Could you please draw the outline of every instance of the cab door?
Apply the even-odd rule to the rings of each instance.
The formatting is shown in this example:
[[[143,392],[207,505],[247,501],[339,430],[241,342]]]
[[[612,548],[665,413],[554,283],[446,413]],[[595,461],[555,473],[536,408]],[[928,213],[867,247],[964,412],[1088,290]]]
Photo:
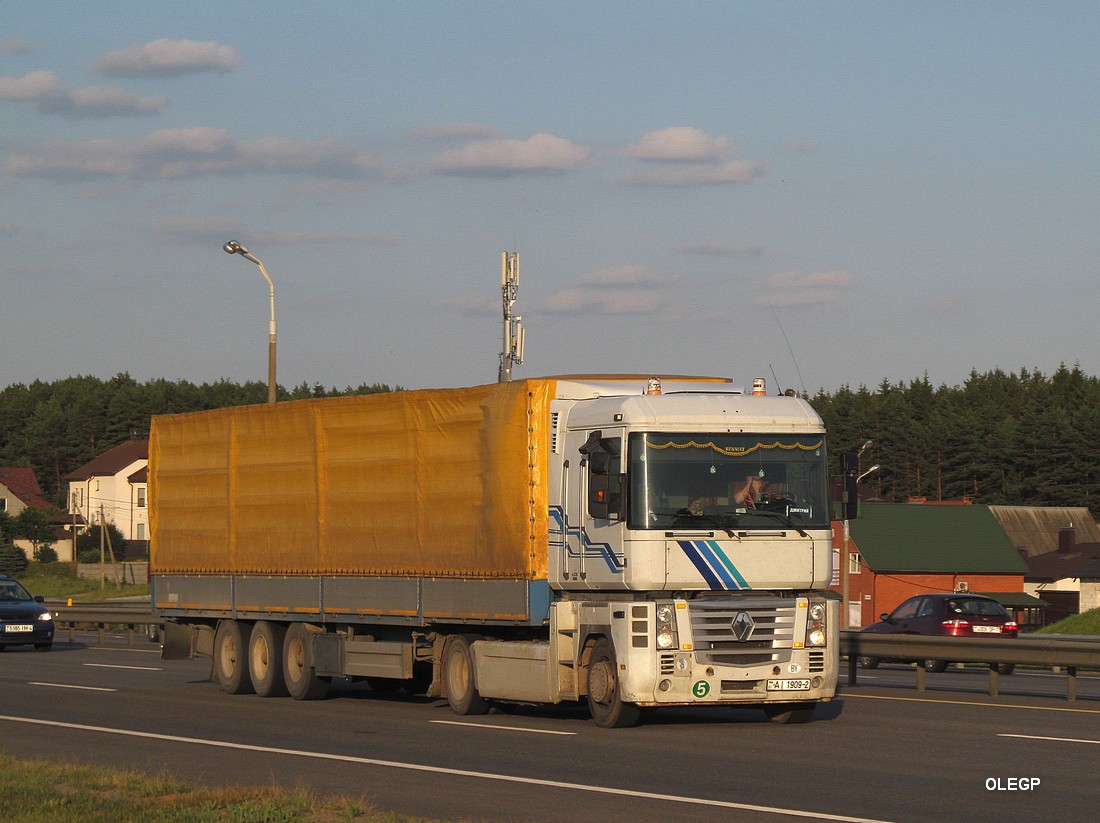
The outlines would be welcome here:
[[[570,487],[567,493],[567,535],[563,567],[568,581],[576,588],[618,588],[624,586],[625,557],[623,550],[623,535],[625,510],[623,506],[623,453],[624,441],[622,429],[576,430],[568,433],[566,447],[571,466],[577,466],[570,473]]]

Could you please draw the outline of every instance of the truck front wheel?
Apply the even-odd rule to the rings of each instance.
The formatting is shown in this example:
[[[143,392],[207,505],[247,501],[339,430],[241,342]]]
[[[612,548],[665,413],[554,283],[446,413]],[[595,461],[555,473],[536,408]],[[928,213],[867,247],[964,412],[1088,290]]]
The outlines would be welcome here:
[[[310,631],[301,623],[294,623],[287,629],[283,646],[282,661],[283,679],[291,697],[297,700],[315,700],[324,698],[329,690],[331,678],[317,676],[311,658]]]
[[[489,704],[478,693],[475,680],[475,665],[471,645],[473,639],[463,635],[455,635],[448,640],[443,657],[443,677],[448,702],[454,712],[459,715],[482,715],[489,711]]]
[[[286,627],[281,624],[261,621],[256,623],[251,634],[248,657],[250,677],[256,693],[263,697],[285,696],[289,693],[284,678],[282,658],[285,639]]]
[[[638,706],[624,702],[620,694],[617,663],[611,643],[604,637],[597,641],[589,660],[587,674],[587,699],[590,712],[597,725],[608,728],[621,728],[635,725],[640,718],[641,712]]]
[[[249,624],[227,619],[219,622],[214,641],[214,667],[219,682],[223,690],[230,694],[245,694],[254,691],[247,663],[247,649],[251,632]]]

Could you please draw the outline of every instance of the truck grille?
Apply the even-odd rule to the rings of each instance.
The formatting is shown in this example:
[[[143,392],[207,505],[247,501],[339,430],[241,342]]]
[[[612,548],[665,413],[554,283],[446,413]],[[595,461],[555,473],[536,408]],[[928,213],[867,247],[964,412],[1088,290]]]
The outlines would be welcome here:
[[[793,647],[796,613],[795,600],[770,599],[758,601],[693,601],[689,607],[691,625],[697,660],[702,663],[721,665],[756,665],[785,660]]]

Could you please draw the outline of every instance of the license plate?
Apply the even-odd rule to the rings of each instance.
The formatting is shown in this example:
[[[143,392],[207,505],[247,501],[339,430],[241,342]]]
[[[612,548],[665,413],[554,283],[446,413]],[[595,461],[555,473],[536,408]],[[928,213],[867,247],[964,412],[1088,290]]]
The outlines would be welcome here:
[[[33,632],[33,625],[27,624],[7,624],[4,628],[5,633],[20,633]]]
[[[972,627],[975,633],[1001,633],[1002,630],[1000,626],[991,626],[977,625]]]
[[[806,691],[810,689],[810,680],[806,679],[780,680],[778,679],[768,679],[766,685],[767,691]]]

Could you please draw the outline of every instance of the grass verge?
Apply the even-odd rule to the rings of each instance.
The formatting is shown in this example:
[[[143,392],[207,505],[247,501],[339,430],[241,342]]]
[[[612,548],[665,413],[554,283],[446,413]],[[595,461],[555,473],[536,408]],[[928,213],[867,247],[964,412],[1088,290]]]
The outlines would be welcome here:
[[[1039,629],[1035,634],[1096,635],[1100,635],[1100,608],[1087,611],[1076,615],[1072,615],[1054,624]]]
[[[425,819],[375,812],[365,800],[344,798],[318,798],[303,790],[238,787],[219,789],[195,788],[167,775],[154,776],[139,771],[21,759],[0,753],[0,805],[5,823],[180,823],[338,823],[345,820],[366,823],[426,823]]]
[[[31,563],[17,579],[34,595],[41,595],[48,599],[61,599],[72,597],[81,601],[92,601],[123,597],[149,596],[150,588],[147,583],[138,585],[125,583],[120,587],[111,577],[113,571],[111,567],[107,567],[107,579],[105,585],[98,579],[87,579],[78,577],[68,563]]]

